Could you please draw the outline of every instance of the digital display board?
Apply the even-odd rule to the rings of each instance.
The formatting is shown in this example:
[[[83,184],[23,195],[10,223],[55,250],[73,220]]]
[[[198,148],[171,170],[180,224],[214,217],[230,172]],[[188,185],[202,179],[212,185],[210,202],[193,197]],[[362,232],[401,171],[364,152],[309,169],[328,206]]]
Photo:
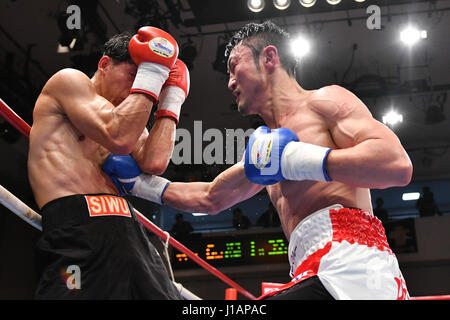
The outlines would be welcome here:
[[[288,243],[283,233],[279,232],[275,233],[249,234],[238,234],[231,236],[199,237],[186,241],[185,245],[198,256],[206,261],[214,267],[248,265],[275,263],[283,263],[288,262]],[[187,255],[174,250],[172,262],[173,269],[183,269],[200,268],[197,264],[187,257]]]

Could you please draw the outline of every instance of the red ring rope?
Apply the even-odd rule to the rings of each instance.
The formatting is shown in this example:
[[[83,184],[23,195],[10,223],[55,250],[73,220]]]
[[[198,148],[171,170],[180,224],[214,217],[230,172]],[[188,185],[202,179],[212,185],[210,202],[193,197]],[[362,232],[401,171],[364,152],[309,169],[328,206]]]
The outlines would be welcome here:
[[[425,296],[411,297],[411,300],[450,300],[450,295],[439,295],[435,296]]]
[[[184,253],[195,262],[208,271],[235,289],[250,300],[256,300],[256,297],[225,275],[202,259],[189,249],[172,237],[169,237],[169,243],[178,250],[183,253]],[[26,137],[29,138],[31,127],[22,119],[0,98],[0,115]],[[136,210],[134,210],[140,222],[148,229],[164,241],[167,241],[167,236],[164,231],[154,224],[143,215]]]
[[[21,133],[26,137],[29,138],[30,126],[13,111],[0,97],[0,115],[19,131]]]

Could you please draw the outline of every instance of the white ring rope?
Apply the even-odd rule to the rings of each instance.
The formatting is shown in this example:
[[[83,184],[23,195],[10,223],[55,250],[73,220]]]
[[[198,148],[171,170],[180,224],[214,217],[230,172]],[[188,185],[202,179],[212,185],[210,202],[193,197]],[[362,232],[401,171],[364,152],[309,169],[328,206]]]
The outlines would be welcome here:
[[[169,273],[172,280],[173,281],[175,280],[174,275],[172,268],[171,261],[170,263],[170,258],[168,250],[169,244],[170,234],[166,231],[163,232],[166,234],[166,240],[164,243],[164,253],[166,257],[167,260]]]
[[[41,216],[16,197],[4,187],[0,185],[0,201],[3,205],[14,213],[22,219],[37,229],[42,231]]]

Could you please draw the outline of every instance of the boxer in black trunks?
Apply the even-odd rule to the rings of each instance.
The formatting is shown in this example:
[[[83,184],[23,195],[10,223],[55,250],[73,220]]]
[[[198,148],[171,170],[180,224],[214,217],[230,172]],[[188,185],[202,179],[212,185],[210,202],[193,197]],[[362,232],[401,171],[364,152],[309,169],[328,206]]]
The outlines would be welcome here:
[[[180,295],[170,280],[160,257],[136,220],[130,204],[120,197],[111,197],[119,193],[113,182],[101,170],[102,164],[110,153],[132,154],[146,172],[159,175],[165,171],[173,149],[176,127],[181,106],[187,96],[188,70],[178,58],[178,45],[172,36],[162,30],[151,27],[142,27],[136,36],[121,34],[113,37],[106,43],[103,57],[99,60],[97,72],[91,79],[76,69],[62,69],[48,80],[36,102],[33,115],[28,162],[29,180],[38,206],[42,209],[43,221],[43,235],[38,244],[38,254],[43,264],[43,274],[36,293],[36,298],[57,299],[61,298],[100,299],[181,299]],[[77,265],[81,274],[81,289],[66,287],[67,267]],[[159,101],[154,124],[149,133],[146,128],[152,107]],[[103,194],[89,206],[87,195]],[[95,215],[95,211],[103,206],[103,214]],[[122,212],[127,211],[129,215],[117,214],[116,208]]]

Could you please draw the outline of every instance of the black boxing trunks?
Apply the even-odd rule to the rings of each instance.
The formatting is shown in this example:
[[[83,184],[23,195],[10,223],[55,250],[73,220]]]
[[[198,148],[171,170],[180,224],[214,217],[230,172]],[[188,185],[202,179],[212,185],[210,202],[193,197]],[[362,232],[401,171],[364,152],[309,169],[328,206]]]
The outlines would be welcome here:
[[[148,299],[161,300],[182,298],[170,279],[160,255],[148,239],[143,227],[137,219],[130,203],[124,198],[111,195],[101,194],[97,195],[74,195],[60,198],[47,203],[42,209],[43,234],[37,244],[37,256],[42,272],[35,295],[35,299]]]

